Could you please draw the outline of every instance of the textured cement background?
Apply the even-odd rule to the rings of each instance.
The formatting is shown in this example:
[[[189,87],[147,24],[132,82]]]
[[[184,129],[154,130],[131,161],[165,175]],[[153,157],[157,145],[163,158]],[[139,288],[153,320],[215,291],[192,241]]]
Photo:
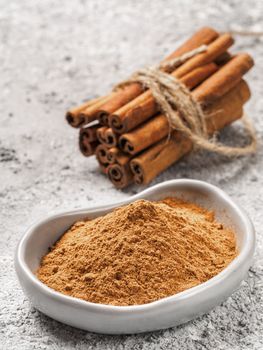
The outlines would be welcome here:
[[[105,203],[126,197],[142,189],[134,187],[118,192],[99,172],[94,159],[86,159],[79,154],[77,147],[77,133],[64,122],[64,113],[67,108],[87,98],[105,93],[111,85],[146,63],[154,63],[174,49],[178,40],[202,25],[213,25],[219,30],[242,30],[263,31],[263,4],[261,0],[246,1],[160,0],[121,1],[115,0],[48,1],[18,0],[10,1],[0,0],[0,121],[0,206],[1,210],[0,243],[0,349],[228,349],[263,349],[262,302],[262,240],[263,154],[261,145],[256,156],[231,162],[205,153],[193,156],[172,167],[158,178],[154,183],[173,178],[188,177],[205,180],[221,187],[245,208],[253,220],[257,231],[257,254],[248,279],[232,297],[205,316],[179,327],[142,335],[120,336],[102,336],[74,329],[52,320],[32,308],[20,289],[14,272],[13,261],[14,249],[24,230],[32,222],[53,211]],[[248,76],[254,96],[246,108],[257,126],[260,142],[263,129],[263,112],[262,101],[263,37],[238,36],[235,49],[248,51],[255,57],[256,67]],[[241,142],[243,134],[237,126],[224,131],[223,136],[226,141]]]

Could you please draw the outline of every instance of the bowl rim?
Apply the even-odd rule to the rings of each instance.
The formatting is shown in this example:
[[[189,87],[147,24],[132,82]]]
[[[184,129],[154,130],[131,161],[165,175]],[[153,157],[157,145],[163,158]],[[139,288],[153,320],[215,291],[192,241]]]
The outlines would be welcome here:
[[[18,243],[15,254],[15,261],[16,271],[19,267],[26,276],[30,283],[34,285],[39,293],[43,293],[48,297],[52,298],[59,302],[62,302],[83,308],[90,311],[115,313],[116,312],[121,313],[131,311],[145,312],[160,306],[162,307],[171,302],[179,302],[185,299],[190,298],[206,290],[210,287],[220,284],[238,269],[238,268],[249,256],[253,255],[255,248],[255,230],[252,222],[244,210],[225,192],[216,186],[201,180],[183,179],[176,179],[163,182],[146,189],[124,200],[110,203],[105,205],[92,206],[84,208],[64,211],[58,211],[39,220],[31,224]],[[25,249],[29,239],[39,226],[57,218],[63,216],[86,213],[87,215],[98,210],[104,210],[114,208],[134,201],[141,198],[145,195],[150,194],[163,187],[179,185],[192,185],[199,188],[207,190],[219,197],[229,204],[236,212],[242,221],[245,228],[245,239],[241,250],[232,262],[223,270],[218,274],[210,279],[194,287],[185,290],[176,294],[153,301],[145,304],[122,306],[107,304],[94,303],[70,296],[64,294],[56,291],[49,287],[38,279],[28,266],[24,258]]]

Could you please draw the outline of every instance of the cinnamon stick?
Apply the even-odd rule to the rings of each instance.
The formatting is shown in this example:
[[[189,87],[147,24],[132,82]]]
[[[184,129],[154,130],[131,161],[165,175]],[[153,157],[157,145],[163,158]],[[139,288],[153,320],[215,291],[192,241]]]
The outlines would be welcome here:
[[[97,119],[96,114],[98,110],[99,110],[101,106],[112,98],[113,98],[116,93],[114,92],[113,92],[108,95],[104,97],[103,97],[95,103],[81,111],[78,115],[75,116],[74,121],[74,126],[77,127],[81,127]]]
[[[158,107],[151,92],[148,90],[143,94],[113,113],[109,118],[109,122],[114,131],[121,133],[131,130],[149,118],[158,111]],[[187,74],[195,74],[193,70],[213,62],[214,59],[226,51],[233,43],[233,38],[228,34],[223,34],[208,46],[208,50],[195,56],[187,61],[172,72],[171,75],[178,79],[183,80],[183,77]],[[193,88],[195,86],[188,86],[189,88]]]
[[[86,102],[83,104],[70,110],[66,113],[66,119],[69,124],[73,127],[78,128],[84,125],[84,121],[83,116],[81,116],[82,111],[84,114],[86,110],[93,110],[94,106],[100,106],[102,102],[104,103],[106,98],[104,95],[103,97],[99,97]],[[93,119],[94,120],[89,120],[91,121],[95,120]]]
[[[88,157],[94,154],[95,154],[96,149],[99,144],[99,142],[97,141],[89,142],[86,140],[81,138],[81,135],[79,138],[79,147],[81,152],[84,156]]]
[[[66,119],[71,126],[75,127],[77,126],[74,126],[79,124],[79,122],[77,119],[79,114],[85,109],[95,104],[99,101],[100,101],[102,97],[100,97],[88,101],[79,106],[78,106],[67,111],[66,115]]]
[[[81,141],[86,140],[86,142],[92,142],[97,141],[97,131],[101,126],[98,124],[90,126],[87,127],[84,127],[80,129],[80,137]]]
[[[106,143],[106,132],[108,129],[108,127],[104,126],[100,126],[102,127],[98,128],[96,132],[97,136],[98,139],[100,143],[105,145]]]
[[[235,56],[228,62],[223,66],[214,74],[201,84],[197,87],[193,93],[194,98],[198,101],[202,103],[203,105],[207,105],[225,94],[236,85],[242,78],[242,76],[250,70],[254,64],[252,57],[246,53],[242,53]]]
[[[117,146],[118,142],[119,136],[114,133],[112,129],[107,127],[108,126],[102,126],[97,129],[97,137],[100,142],[101,143],[105,145],[109,148],[111,148]]]
[[[117,163],[121,164],[124,162],[121,160],[127,158],[127,154],[123,153],[119,148],[115,147],[114,147],[110,149],[109,149],[107,153],[107,159],[109,164],[112,164]]]
[[[108,148],[111,148],[117,146],[119,137],[120,136],[116,135],[112,129],[113,128],[108,128],[105,133],[106,146],[107,144]]]
[[[79,147],[83,155],[87,157],[93,155],[95,152],[96,148],[99,144],[98,140],[97,139],[96,130],[97,130],[99,126],[98,125],[94,125],[86,128],[81,128],[79,134]]]
[[[198,101],[204,105],[208,104],[222,96],[239,81],[244,73],[253,66],[253,62],[250,56],[246,54],[240,54],[235,57],[203,83],[197,89],[193,90],[193,95]],[[159,141],[164,137],[168,135],[170,129],[168,121],[165,115],[158,115],[138,127],[130,132],[122,135],[119,142],[122,150],[130,154],[134,155]]]
[[[130,101],[137,96],[143,92],[143,89],[141,85],[137,83],[135,83],[127,86],[118,90],[117,91],[112,98],[107,101],[103,104],[100,107],[96,114],[96,117],[102,125],[109,126],[109,119],[108,121],[109,114],[113,112]]]
[[[107,158],[107,154],[108,150],[107,146],[103,144],[99,144],[96,149],[95,151],[96,157],[97,159],[100,164],[109,164]]]
[[[162,114],[159,114],[148,121],[139,126],[135,129],[128,133],[121,135],[119,142],[119,147],[125,152],[129,154],[134,155],[154,144],[162,139],[169,134],[170,128],[168,120],[166,116]]]
[[[118,188],[122,188],[126,187],[133,182],[133,175],[131,171],[129,163],[131,158],[129,155],[127,155],[120,151],[115,148],[115,149],[108,150],[108,160],[112,154],[112,160],[114,159],[115,163],[111,164],[110,163],[107,170],[107,174],[109,178],[114,185],[114,186]]]
[[[134,175],[134,181],[139,184],[147,184],[160,173],[182,157],[191,151],[192,147],[191,141],[178,132],[174,132],[173,137],[169,141],[166,137],[131,160],[130,164],[131,170]],[[207,115],[207,127],[210,134],[217,130],[219,130],[225,126],[240,118],[243,113],[242,106],[250,98],[250,91],[245,81],[241,80],[240,83],[226,94],[211,104],[205,111]]]
[[[108,177],[115,187],[120,189],[123,188],[127,187],[129,185],[133,182],[133,175],[127,163],[124,167],[118,164],[113,164],[108,166],[107,173]]]
[[[194,69],[208,63],[212,62],[219,56],[226,52],[229,47],[234,43],[234,39],[233,38],[230,34],[226,33],[221,35],[214,41],[209,45],[208,46],[206,51],[195,56],[190,59],[176,69],[176,78],[179,78],[190,72]]]
[[[174,52],[165,58],[164,61],[172,59],[180,56],[202,45],[207,45],[214,41],[214,40],[218,38],[219,35],[217,31],[216,32],[213,28],[205,26],[201,28],[195,33]]]
[[[96,115],[97,119],[104,125],[108,125],[108,116],[132,100],[136,97],[143,93],[143,89],[140,83],[133,83],[124,88],[119,90],[111,99],[103,104],[100,108]],[[212,42],[218,37],[218,33],[213,29],[209,27],[203,27],[198,31],[189,39],[184,43],[176,50],[165,59],[163,61],[178,57],[185,53],[190,51],[204,44],[208,45]]]

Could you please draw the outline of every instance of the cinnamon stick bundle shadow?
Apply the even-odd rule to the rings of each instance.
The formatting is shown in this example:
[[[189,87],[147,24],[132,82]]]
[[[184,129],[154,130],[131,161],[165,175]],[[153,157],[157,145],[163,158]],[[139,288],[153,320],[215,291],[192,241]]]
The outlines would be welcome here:
[[[192,142],[181,134],[180,132],[174,132],[172,138],[168,140],[167,137],[163,139],[131,160],[130,164],[131,170],[134,176],[134,179],[137,184],[147,184],[160,173],[192,150]],[[248,86],[245,81],[241,80],[239,84],[227,93],[227,94],[216,100],[205,110],[207,117],[207,126],[209,134],[213,134],[214,132],[223,128],[241,117],[243,113],[243,105],[250,97],[250,91]]]

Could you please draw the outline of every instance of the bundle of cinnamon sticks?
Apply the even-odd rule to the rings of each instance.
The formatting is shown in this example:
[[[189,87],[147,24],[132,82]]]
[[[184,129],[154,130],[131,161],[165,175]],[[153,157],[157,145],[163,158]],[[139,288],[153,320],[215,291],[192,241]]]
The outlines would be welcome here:
[[[101,169],[117,188],[123,188],[133,183],[142,184],[147,184],[159,174],[192,150],[193,143],[178,131],[173,131],[170,136],[170,126],[167,118],[161,111],[150,90],[146,90],[140,83],[131,83],[102,97],[96,98],[68,111],[66,117],[69,124],[75,128],[79,128],[79,147],[84,156],[96,155]],[[230,34],[220,34],[213,29],[205,26],[199,30],[189,39],[162,62],[178,57],[203,45],[207,45],[207,49],[189,59],[171,71],[166,71],[185,85],[190,91],[195,100],[199,102],[206,117],[205,122],[210,135],[243,116],[243,107],[250,97],[250,89],[242,77],[253,65],[253,59],[246,53],[230,54],[228,50],[234,41]]]

